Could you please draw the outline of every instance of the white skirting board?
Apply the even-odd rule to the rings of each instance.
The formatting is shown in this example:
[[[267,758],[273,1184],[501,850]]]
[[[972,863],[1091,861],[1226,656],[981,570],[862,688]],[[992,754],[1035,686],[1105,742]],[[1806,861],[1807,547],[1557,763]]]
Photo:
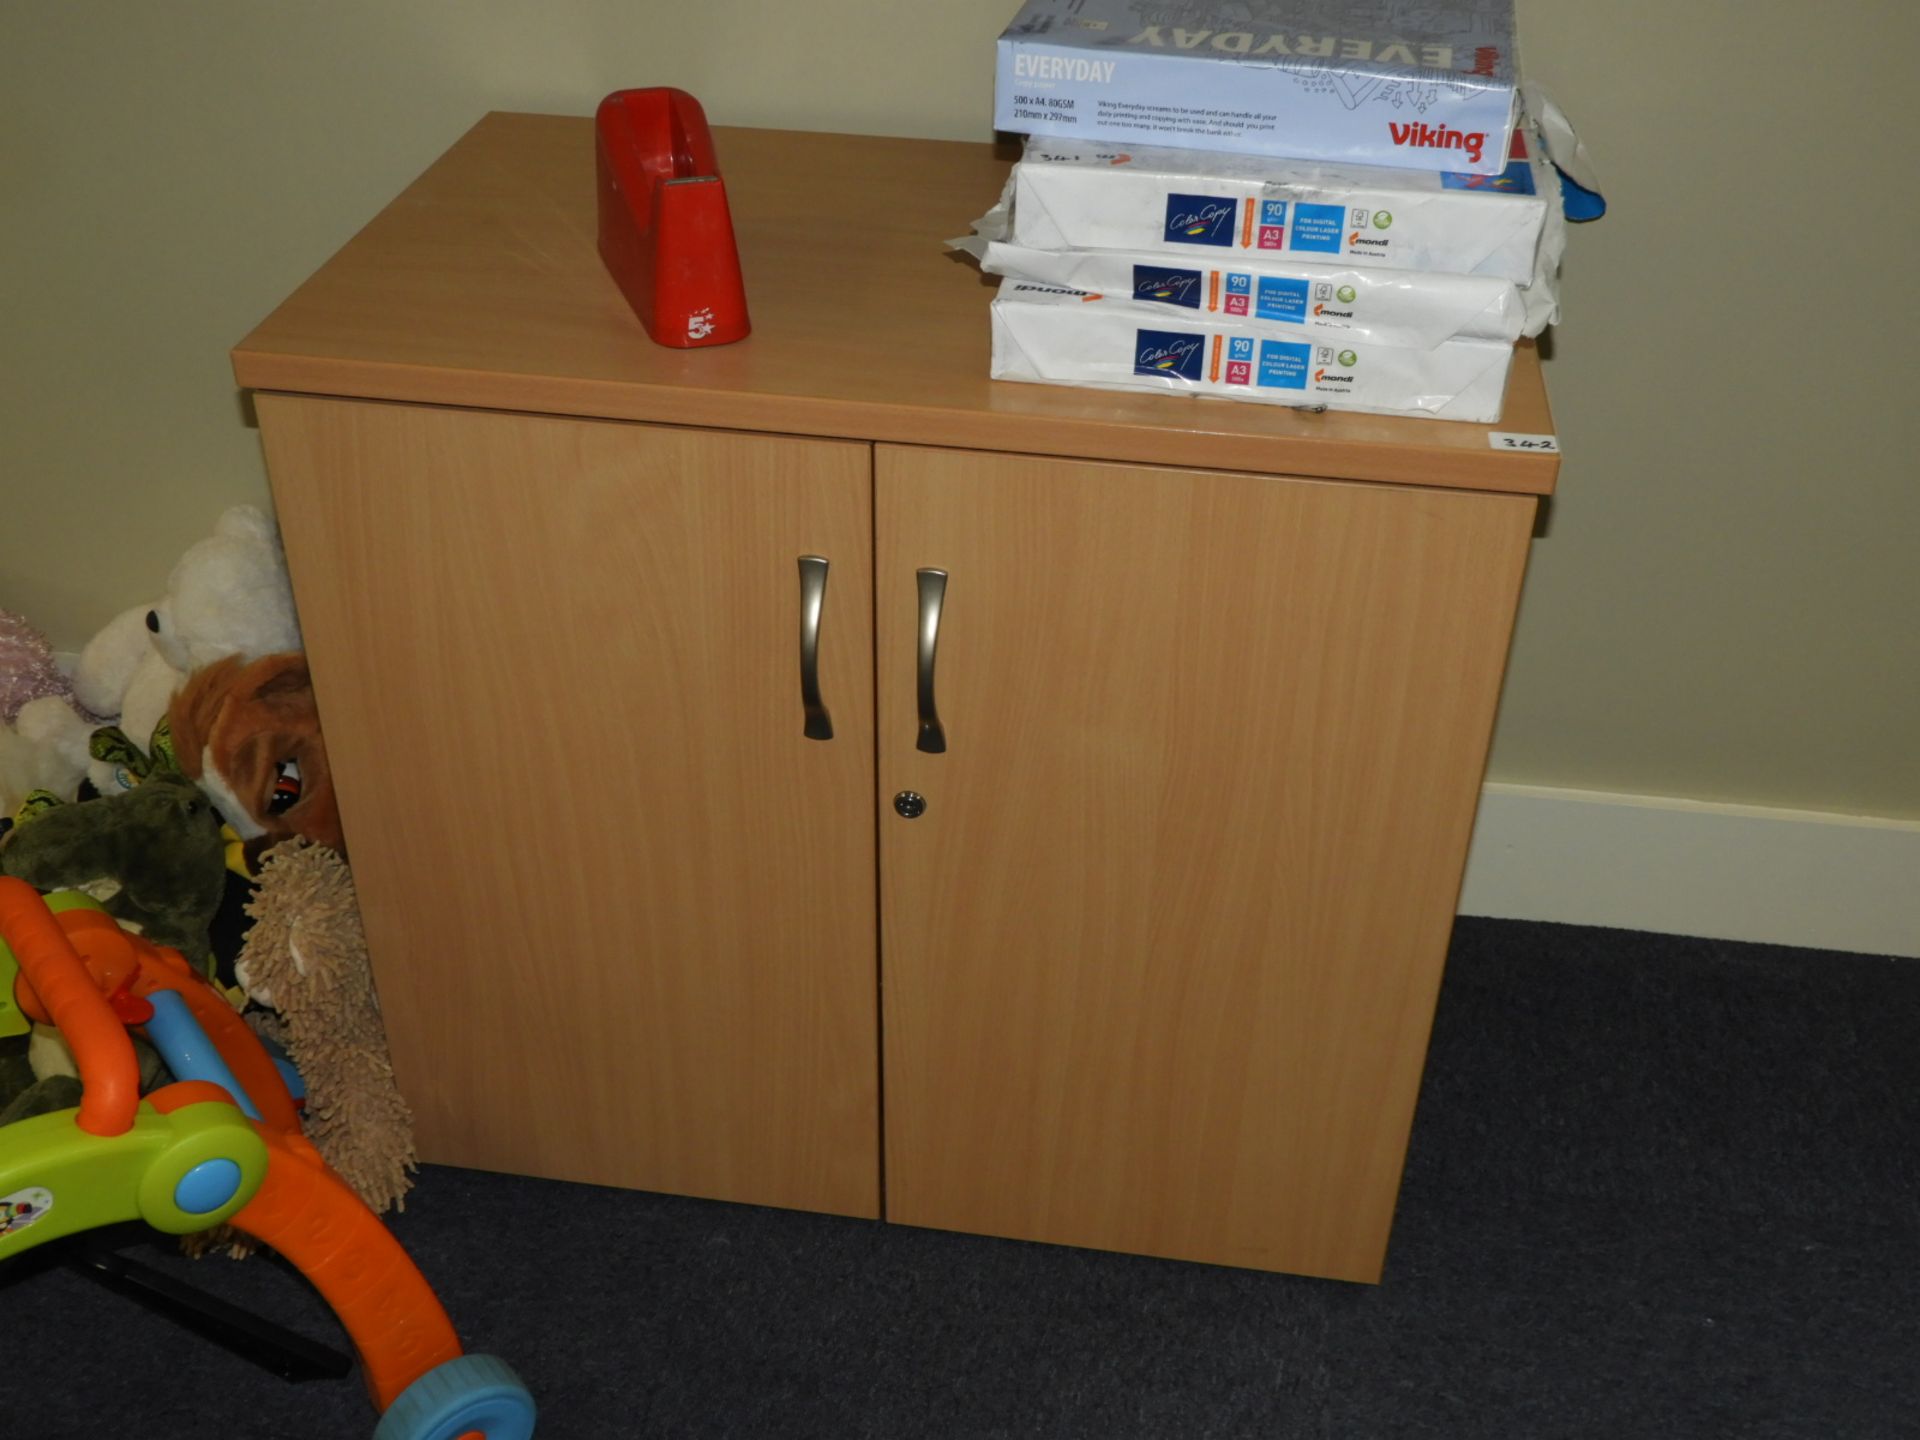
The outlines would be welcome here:
[[[1489,782],[1483,792],[1459,907],[1460,914],[1563,922],[1874,954],[1920,958],[1920,822]]]

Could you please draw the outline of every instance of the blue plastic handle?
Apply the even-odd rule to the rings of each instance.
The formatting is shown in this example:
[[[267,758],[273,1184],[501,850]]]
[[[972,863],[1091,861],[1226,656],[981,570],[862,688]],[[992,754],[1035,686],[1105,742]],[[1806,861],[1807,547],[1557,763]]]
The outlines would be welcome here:
[[[259,1122],[262,1115],[178,993],[163,989],[150,992],[145,998],[153,1005],[154,1015],[144,1024],[145,1033],[177,1080],[205,1080],[224,1088],[247,1117]]]

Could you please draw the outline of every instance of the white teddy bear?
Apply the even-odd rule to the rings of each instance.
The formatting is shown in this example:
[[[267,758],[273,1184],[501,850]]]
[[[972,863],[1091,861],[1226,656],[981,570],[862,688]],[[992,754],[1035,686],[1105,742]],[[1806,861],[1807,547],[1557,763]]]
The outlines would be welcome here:
[[[110,717],[135,745],[145,749],[173,694],[191,672],[229,655],[248,659],[303,648],[282,548],[272,521],[255,506],[235,506],[221,516],[212,535],[190,547],[171,571],[164,596],[154,605],[134,607],[113,618],[82,650],[72,677],[75,700],[94,714]],[[65,701],[46,696],[23,705],[16,726],[19,734],[72,767],[75,786],[84,773],[104,795],[138,782],[111,763],[91,759],[88,746],[96,724]]]

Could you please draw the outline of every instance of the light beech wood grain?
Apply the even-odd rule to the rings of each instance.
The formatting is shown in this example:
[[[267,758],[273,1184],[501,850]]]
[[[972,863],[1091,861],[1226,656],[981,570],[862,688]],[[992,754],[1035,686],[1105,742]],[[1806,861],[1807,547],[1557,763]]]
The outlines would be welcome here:
[[[888,1218],[908,1223],[1360,1280],[1379,1277],[1529,539],[1532,501],[1506,497],[881,446],[876,457],[876,584]],[[914,571],[925,565],[949,571],[935,678],[948,753],[916,752]],[[910,788],[927,799],[921,819],[899,819],[889,799]]]
[[[267,395],[258,398],[271,475],[398,1075],[429,1161],[867,1216],[878,1214],[869,452],[865,445]],[[837,732],[827,743],[802,737],[798,556],[831,560],[821,639],[822,689]]]
[[[1014,152],[983,144],[721,128],[716,139],[741,251],[754,333],[736,345],[686,351],[652,345],[597,257],[592,124],[583,118],[490,114],[238,346],[234,373],[248,387],[1201,467],[1547,494],[1558,472],[1558,455],[1494,453],[1488,430],[1546,434],[1554,429],[1533,345],[1520,346],[1499,426],[1355,414],[1312,414],[1275,406],[992,381],[988,377],[990,281],[943,246],[997,199]]]

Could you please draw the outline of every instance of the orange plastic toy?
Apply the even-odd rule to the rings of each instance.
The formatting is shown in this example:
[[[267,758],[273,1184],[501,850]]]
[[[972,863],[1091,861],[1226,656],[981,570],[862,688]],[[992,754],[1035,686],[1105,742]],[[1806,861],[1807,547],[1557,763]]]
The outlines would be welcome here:
[[[297,1107],[275,1063],[236,1012],[179,954],[128,933],[83,895],[43,896],[18,879],[0,877],[0,986],[17,964],[11,998],[30,1019],[59,1027],[78,1064],[84,1092],[80,1106],[7,1126],[0,1148],[0,1257],[79,1231],[138,1218],[167,1233],[191,1233],[224,1222],[272,1247],[303,1273],[332,1307],[354,1344],[372,1397],[382,1414],[374,1440],[525,1440],[533,1433],[534,1403],[508,1365],[492,1356],[465,1355],[436,1294],[389,1231],[301,1134]],[[180,1080],[141,1099],[129,1025],[141,1027]]]

